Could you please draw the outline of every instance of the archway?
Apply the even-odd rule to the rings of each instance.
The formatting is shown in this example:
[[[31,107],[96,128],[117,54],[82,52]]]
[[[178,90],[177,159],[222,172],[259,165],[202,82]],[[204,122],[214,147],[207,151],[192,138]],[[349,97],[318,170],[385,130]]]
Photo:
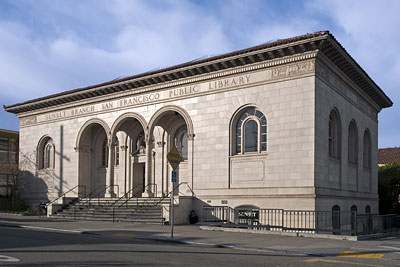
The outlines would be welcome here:
[[[193,126],[190,116],[185,110],[177,106],[168,105],[162,108],[154,114],[149,123],[149,129],[146,141],[148,145],[147,148],[149,155],[147,162],[151,163],[146,166],[146,171],[147,183],[158,185],[155,187],[150,188],[149,194],[153,194],[157,192],[164,196],[169,193],[174,187],[170,181],[172,167],[168,164],[167,155],[174,145],[182,156],[182,161],[177,169],[177,174],[176,185],[182,182],[187,182],[193,187],[193,176],[192,172],[193,166],[193,143],[194,139]],[[178,194],[179,190],[176,188],[173,194]]]
[[[145,177],[146,155],[146,147],[145,136],[147,136],[147,124],[145,120],[141,115],[134,113],[126,113],[119,117],[112,126],[111,133],[111,151],[113,164],[111,166],[111,181],[120,188],[120,194],[122,195],[126,194],[130,196],[140,196],[140,194],[144,192],[146,186]]]
[[[76,150],[78,151],[79,155],[78,173],[79,195],[81,197],[89,196],[94,197],[104,197],[106,194],[106,188],[108,184],[107,178],[107,174],[109,162],[109,127],[105,122],[98,119],[94,119],[85,123],[78,134]]]

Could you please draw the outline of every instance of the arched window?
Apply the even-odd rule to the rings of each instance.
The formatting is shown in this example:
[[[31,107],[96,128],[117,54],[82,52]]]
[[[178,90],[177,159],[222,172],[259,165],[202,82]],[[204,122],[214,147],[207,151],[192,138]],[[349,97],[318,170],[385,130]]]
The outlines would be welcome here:
[[[335,158],[340,158],[340,139],[341,141],[340,131],[341,127],[340,126],[340,122],[338,113],[334,110],[332,110],[329,117],[329,156]]]
[[[131,139],[131,152],[133,155],[142,153],[143,155],[145,152],[146,144],[144,136],[144,131],[141,131],[136,137],[136,138]]]
[[[371,212],[371,208],[368,204],[365,208],[365,214],[370,214]]]
[[[175,146],[178,150],[181,155],[183,161],[188,159],[188,144],[187,133],[187,129],[186,125],[182,125],[176,132],[174,138],[174,144]]]
[[[101,167],[107,167],[108,161],[108,151],[107,138],[105,138],[102,144],[101,162]]]
[[[368,169],[371,168],[371,139],[370,134],[368,129],[364,131],[363,149],[363,166]]]
[[[336,205],[332,207],[332,224],[333,234],[339,234],[340,232],[341,225],[340,218],[340,207],[337,205]]]
[[[115,164],[113,165],[118,166],[119,166],[119,155],[120,157],[119,143],[118,138],[115,143],[115,156],[114,161],[115,159]]]
[[[358,141],[357,130],[356,125],[354,121],[351,121],[349,125],[348,140],[348,160],[350,163],[357,164],[357,159],[358,149],[358,145],[357,147]]]
[[[235,141],[236,153],[240,154],[252,152],[256,152],[260,153],[267,150],[267,121],[265,115],[261,111],[254,107],[250,107],[240,113],[236,125],[236,136]]]
[[[39,157],[38,168],[41,169],[54,169],[55,167],[55,147],[53,141],[53,139],[49,137],[45,137],[47,138],[42,139],[38,146],[39,152]]]
[[[351,207],[351,229],[353,232],[356,228],[356,221],[357,211],[357,207],[358,206],[354,205],[352,206]]]

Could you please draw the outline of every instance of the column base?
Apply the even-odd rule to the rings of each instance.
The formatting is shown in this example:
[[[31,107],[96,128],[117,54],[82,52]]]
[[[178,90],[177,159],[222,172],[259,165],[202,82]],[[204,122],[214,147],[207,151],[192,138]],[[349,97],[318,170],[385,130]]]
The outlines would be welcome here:
[[[143,192],[142,195],[142,197],[153,197],[154,195],[154,193],[150,192]]]

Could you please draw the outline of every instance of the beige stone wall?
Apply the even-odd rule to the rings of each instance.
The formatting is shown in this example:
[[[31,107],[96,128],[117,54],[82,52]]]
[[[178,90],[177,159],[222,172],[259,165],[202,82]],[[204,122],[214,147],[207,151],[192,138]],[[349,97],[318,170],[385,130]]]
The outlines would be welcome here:
[[[133,94],[128,92],[82,101],[81,107],[64,105],[60,107],[23,115],[20,136],[21,161],[21,169],[25,174],[24,184],[26,197],[40,199],[49,192],[48,197],[52,199],[77,185],[79,174],[79,149],[75,150],[79,133],[86,123],[93,119],[101,119],[107,129],[113,129],[118,118],[130,112],[141,115],[147,125],[154,121],[154,116],[162,109],[169,107],[179,107],[172,112],[182,112],[178,120],[189,122],[193,125],[194,138],[189,138],[189,158],[178,169],[178,183],[185,182],[192,188],[199,200],[196,205],[227,205],[231,207],[242,205],[254,205],[261,208],[279,208],[293,210],[329,210],[338,202],[345,211],[355,202],[361,211],[365,205],[370,204],[373,212],[377,212],[377,169],[375,164],[377,157],[377,110],[339,71],[319,58],[314,72],[314,59],[307,60],[258,69],[248,68],[244,73],[238,68],[225,77],[220,74],[212,76],[206,82],[192,82],[184,87],[175,85],[165,88],[155,88]],[[252,154],[236,155],[232,152],[235,130],[231,120],[240,109],[250,105],[258,108],[267,117],[267,152]],[[152,182],[157,183],[157,197],[171,190],[171,169],[165,158],[170,148],[173,131],[163,136],[160,120],[154,130],[154,147],[151,148],[153,168],[144,170],[153,176]],[[328,155],[328,131],[329,113],[334,107],[339,111],[342,129],[341,161],[330,159]],[[55,170],[36,170],[36,150],[39,140],[47,135],[53,138],[56,150]],[[347,160],[347,141],[348,125],[352,119],[356,120],[358,132],[358,165],[350,165]],[[120,196],[131,188],[126,180],[125,170],[132,168],[124,163],[125,152],[120,148],[120,165],[114,169],[114,183],[119,185]],[[363,133],[366,128],[370,129],[372,145],[372,169],[368,171],[362,167],[362,145]],[[182,185],[175,193],[184,196],[192,195],[189,189]],[[119,134],[120,146],[124,146],[124,134]],[[131,104],[132,99],[139,96],[143,98],[135,104]],[[140,155],[139,163],[145,162],[145,155]],[[86,106],[78,116],[75,110]],[[171,114],[166,124],[174,122]],[[105,170],[93,169],[94,174]]]
[[[21,152],[30,154],[32,160],[36,161],[36,145],[45,134],[53,138],[56,148],[55,171],[38,171],[33,164],[21,166],[35,177],[39,174],[45,182],[49,193],[49,198],[53,198],[77,185],[79,173],[78,168],[79,154],[75,149],[79,132],[86,122],[92,119],[100,119],[111,129],[118,117],[129,112],[140,114],[148,124],[156,112],[167,105],[178,106],[188,113],[192,121],[195,136],[191,144],[189,160],[178,169],[178,182],[187,182],[202,201],[210,196],[218,200],[230,195],[232,205],[236,206],[243,202],[240,198],[245,197],[247,203],[252,203],[262,208],[278,206],[293,209],[313,209],[313,205],[308,198],[307,205],[296,205],[301,202],[289,198],[295,195],[310,195],[314,182],[314,169],[313,165],[314,151],[314,89],[313,60],[302,63],[292,63],[275,68],[249,72],[245,74],[231,76],[226,79],[216,78],[207,83],[202,83],[197,85],[201,93],[175,98],[155,104],[144,104],[136,107],[115,109],[110,111],[84,115],[74,118],[63,118],[56,120],[42,121],[52,116],[45,115],[56,112],[45,112],[36,114],[35,123],[21,127]],[[267,118],[267,152],[261,154],[232,156],[231,151],[230,125],[233,115],[245,105],[253,105],[263,112]],[[164,162],[164,175],[162,171],[161,147],[155,146],[153,150],[155,154],[154,180],[157,184],[157,194],[161,195],[165,190],[171,190],[170,176],[171,168]],[[120,185],[120,192],[125,192],[124,164],[121,162],[119,167],[114,169],[114,182]],[[284,199],[270,201],[278,194],[288,196]],[[306,66],[305,71],[298,71],[299,66]],[[104,170],[95,169],[91,172],[103,172]],[[155,134],[156,142],[162,140]],[[63,142],[61,155],[61,137]],[[91,103],[81,103],[87,106]]]
[[[317,209],[330,211],[335,204],[341,205],[341,210],[350,210],[351,205],[358,205],[358,209],[368,204],[372,207],[372,213],[377,213],[377,145],[377,136],[378,128],[377,116],[378,108],[372,104],[366,96],[334,66],[326,62],[323,57],[316,62],[316,75],[315,112],[316,116],[315,125],[315,183],[317,195]],[[332,109],[336,109],[340,117],[341,127],[340,160],[328,157],[328,144],[329,116]],[[348,133],[351,120],[355,120],[357,126],[358,144],[357,165],[348,162]],[[364,169],[363,164],[363,141],[365,129],[370,129],[371,136],[372,156],[371,169]]]

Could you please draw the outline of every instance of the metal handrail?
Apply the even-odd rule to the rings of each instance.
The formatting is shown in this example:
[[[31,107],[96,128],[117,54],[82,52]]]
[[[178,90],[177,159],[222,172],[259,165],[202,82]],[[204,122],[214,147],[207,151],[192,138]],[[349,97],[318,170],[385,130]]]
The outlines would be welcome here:
[[[98,190],[100,188],[105,186],[106,185],[100,185],[91,192],[86,196],[85,197],[85,198],[88,197],[88,200],[80,204],[82,205],[86,205],[84,204],[89,203],[89,207],[91,203],[91,199],[94,198],[100,194],[104,192],[111,187],[115,187],[116,186],[118,189],[118,195],[119,193],[119,185],[110,185],[107,186],[102,190],[94,195],[95,196],[91,195]],[[100,199],[98,199],[98,204],[100,203]]]
[[[50,202],[45,205],[48,206],[55,202],[56,201],[63,197],[70,192],[77,188],[82,187],[84,188],[84,196],[86,193],[86,186],[82,185],[76,185],[76,186],[72,188],[57,198]]]
[[[156,202],[152,205],[148,206],[149,207],[154,207],[158,205],[160,203],[165,199],[169,197],[169,195],[173,192],[178,188],[179,188],[180,185],[185,184],[189,187],[194,195],[195,195],[191,188],[190,187],[187,182],[181,182],[170,191],[158,201]]]
[[[114,206],[114,205],[122,199],[125,198],[127,198],[130,193],[140,187],[140,186],[143,187],[143,184],[139,184],[137,185],[133,188],[127,192],[122,196],[116,200],[116,201],[111,204],[110,207]],[[139,191],[140,192],[138,192],[131,196],[132,197],[133,197],[137,194],[139,193],[143,193]]]
[[[118,206],[119,207],[121,207],[126,204],[127,206],[128,201],[135,197],[136,197],[137,201],[136,204],[137,202],[137,207],[138,205],[138,197],[139,199],[138,194],[137,196],[136,194],[126,199],[125,202]],[[150,183],[148,184],[144,187],[144,192],[146,188],[150,186],[153,186],[154,184],[156,192],[157,192],[157,184]]]

